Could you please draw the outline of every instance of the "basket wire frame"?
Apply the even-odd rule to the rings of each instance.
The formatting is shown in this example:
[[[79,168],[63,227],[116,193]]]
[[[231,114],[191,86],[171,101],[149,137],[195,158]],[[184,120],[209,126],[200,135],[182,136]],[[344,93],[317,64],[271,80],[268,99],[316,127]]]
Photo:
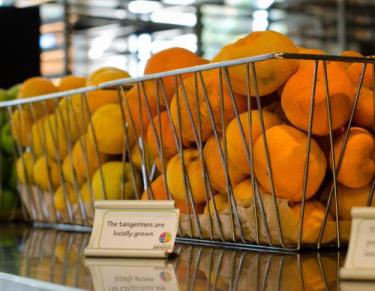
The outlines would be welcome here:
[[[9,120],[13,118],[15,111],[19,112],[17,121],[21,132],[27,129],[25,113],[29,115],[32,124],[40,120],[35,108],[42,109],[42,118],[47,119],[46,126],[37,126],[37,136],[41,143],[42,157],[46,159],[48,187],[44,190],[33,185],[23,166],[25,182],[21,187],[23,205],[32,221],[88,225],[92,224],[92,213],[95,194],[91,183],[90,166],[90,158],[88,154],[88,137],[73,139],[71,129],[76,127],[80,136],[84,136],[87,130],[92,133],[95,158],[100,166],[105,163],[99,149],[95,128],[92,121],[88,93],[97,90],[115,90],[121,110],[124,148],[119,159],[124,164],[121,185],[121,199],[125,199],[125,162],[129,163],[131,180],[136,199],[141,199],[142,193],[137,190],[137,169],[132,156],[133,147],[140,153],[143,188],[149,200],[155,198],[151,184],[157,174],[156,163],[150,160],[145,138],[147,130],[142,122],[137,124],[126,96],[128,88],[135,86],[137,93],[137,115],[141,121],[146,119],[156,143],[163,184],[168,199],[174,199],[166,179],[167,165],[164,146],[163,126],[160,120],[155,124],[154,118],[162,112],[166,112],[173,139],[182,168],[185,205],[188,212],[188,238],[192,242],[197,240],[203,243],[216,240],[221,246],[230,243],[234,246],[260,246],[272,249],[299,250],[304,247],[303,238],[305,212],[311,144],[313,137],[312,129],[314,120],[316,90],[319,68],[323,67],[323,80],[325,92],[329,133],[330,155],[332,163],[332,179],[323,220],[318,239],[314,248],[321,249],[330,206],[333,202],[336,212],[336,248],[342,246],[338,213],[337,177],[344,154],[367,67],[371,67],[375,82],[375,59],[363,57],[340,57],[336,56],[280,53],[274,53],[244,59],[204,65],[134,78],[116,80],[89,87],[35,97],[4,102],[0,103],[0,109],[6,111]],[[286,244],[280,217],[274,180],[272,170],[261,98],[257,82],[256,63],[273,59],[311,60],[314,66],[311,81],[311,91],[307,131],[306,160],[303,175],[302,198],[297,240],[295,245]],[[230,70],[232,66],[241,66],[245,67],[246,95],[246,111],[250,113],[256,107],[264,146],[266,163],[273,204],[273,214],[276,218],[277,241],[272,240],[264,204],[257,179],[251,178],[252,200],[254,208],[254,216],[249,218],[255,221],[255,241],[250,242],[245,239],[243,228],[229,173],[226,127],[230,121],[226,117],[226,109],[232,110],[239,129],[241,142],[245,147],[245,154],[251,177],[255,177],[254,166],[254,142],[252,133],[253,121],[249,114],[247,133],[240,119],[240,112],[232,86]],[[331,108],[327,62],[357,62],[362,64],[360,75],[349,120],[345,128],[344,138],[339,156],[335,158]],[[199,106],[203,106],[208,115],[208,124],[218,147],[221,168],[223,168],[227,200],[229,204],[230,225],[222,225],[218,208],[214,199],[215,191],[212,186],[203,152],[204,148],[204,140],[202,136],[202,110]],[[187,109],[187,122],[195,139],[191,142],[198,153],[206,205],[212,202],[212,208],[207,206],[208,218],[208,235],[203,234],[185,159],[181,106]],[[63,214],[56,210],[53,201],[56,188],[53,184],[51,159],[47,143],[48,131],[51,138],[58,167],[58,177],[63,193],[66,210]],[[73,163],[73,146],[80,146],[91,203],[85,202],[82,196],[78,174]],[[217,71],[219,113],[215,114],[211,98],[204,75],[205,71]],[[77,196],[76,206],[72,203],[62,166],[61,147],[66,151],[66,155],[70,160],[69,165],[73,178],[72,187]],[[19,142],[15,142],[14,155],[26,163],[23,153],[30,152],[34,163],[37,159],[34,147],[33,134],[29,133],[28,147],[22,146]],[[174,121],[166,92],[165,77],[172,77],[176,101],[177,120]],[[194,80],[194,96],[189,96],[184,81],[188,73]],[[103,198],[107,199],[107,189],[102,168],[98,166],[98,170]],[[156,87],[156,107],[152,108],[151,100],[146,86],[151,83]],[[374,178],[366,205],[371,205],[375,186]],[[52,118],[46,104],[52,102],[56,109]],[[224,238],[224,227],[230,227],[230,239]],[[227,94],[232,108],[224,102],[224,90]],[[65,98],[66,106],[62,108],[59,106],[61,98]],[[133,146],[130,142],[132,133],[137,138]],[[80,108],[76,112],[74,102],[79,102]],[[262,242],[261,235],[261,227],[265,232]],[[214,232],[215,226],[218,232],[215,238]],[[372,95],[375,101],[375,89]]]

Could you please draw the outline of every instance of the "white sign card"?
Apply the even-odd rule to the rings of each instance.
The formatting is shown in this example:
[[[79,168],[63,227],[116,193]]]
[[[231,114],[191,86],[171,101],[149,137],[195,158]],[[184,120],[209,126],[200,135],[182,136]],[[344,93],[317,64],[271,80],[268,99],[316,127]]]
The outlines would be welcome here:
[[[348,251],[346,257],[344,267],[340,269],[340,278],[354,280],[375,280],[375,208],[367,207],[356,207],[351,210],[352,218],[352,223],[351,232]]]
[[[174,208],[174,201],[139,201],[101,200],[95,202],[95,214],[92,233],[89,244],[85,251],[85,256],[125,257],[167,257],[173,250],[178,228],[179,214],[179,209]]]
[[[172,263],[170,263],[164,259],[130,259],[108,258],[85,258],[85,265],[90,269],[91,277],[93,278],[94,290],[118,291],[125,290],[179,290],[179,286]]]

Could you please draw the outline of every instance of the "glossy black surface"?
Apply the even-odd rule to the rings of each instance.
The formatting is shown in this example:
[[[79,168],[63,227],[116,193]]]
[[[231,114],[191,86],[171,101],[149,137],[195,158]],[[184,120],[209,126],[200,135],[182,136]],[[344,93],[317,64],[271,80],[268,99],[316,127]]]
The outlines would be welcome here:
[[[33,228],[27,225],[15,224],[0,224],[0,272],[4,272],[55,283],[90,290],[137,290],[137,286],[124,279],[132,278],[127,269],[135,272],[146,275],[152,265],[154,270],[166,270],[159,266],[167,265],[174,274],[166,274],[172,277],[176,276],[177,281],[173,288],[163,290],[174,290],[178,286],[180,290],[338,290],[337,272],[339,267],[344,263],[345,256],[344,252],[328,251],[318,253],[314,252],[303,252],[299,254],[288,254],[232,250],[184,245],[176,245],[176,252],[180,255],[167,261],[145,260],[132,260],[120,259],[114,260],[98,259],[92,260],[84,258],[83,251],[89,240],[89,233],[67,232]],[[167,273],[163,271],[160,276]]]

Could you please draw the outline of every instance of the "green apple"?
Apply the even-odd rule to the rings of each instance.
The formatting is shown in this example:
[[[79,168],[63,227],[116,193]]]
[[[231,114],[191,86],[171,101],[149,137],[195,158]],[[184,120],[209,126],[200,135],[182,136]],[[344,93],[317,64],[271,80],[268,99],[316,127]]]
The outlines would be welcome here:
[[[2,189],[2,191],[0,191],[0,211],[5,210],[10,210],[14,209],[17,205],[18,199],[18,195],[9,190],[5,189]]]
[[[21,84],[17,84],[11,87],[7,90],[8,100],[11,100],[16,99],[21,86]]]
[[[12,154],[14,143],[11,131],[11,127],[9,123],[8,123],[4,125],[1,130],[1,147],[5,153]]]
[[[0,102],[3,101],[7,101],[8,99],[8,95],[6,90],[4,89],[0,89]]]

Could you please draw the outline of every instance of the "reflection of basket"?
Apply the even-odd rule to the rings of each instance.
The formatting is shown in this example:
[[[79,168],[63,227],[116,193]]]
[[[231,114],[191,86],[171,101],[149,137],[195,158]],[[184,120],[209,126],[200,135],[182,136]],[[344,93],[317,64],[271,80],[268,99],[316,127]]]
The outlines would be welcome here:
[[[80,112],[72,118],[76,125],[88,121],[87,128],[93,132],[95,158],[101,161],[99,149],[88,103],[88,94],[95,90],[117,90],[122,120],[119,126],[123,127],[123,148],[122,155],[112,156],[108,159],[129,162],[131,180],[128,187],[133,187],[139,200],[142,193],[138,193],[136,182],[137,163],[133,160],[132,147],[129,142],[131,133],[137,135],[134,147],[140,152],[141,166],[144,188],[149,199],[154,197],[154,189],[149,186],[155,178],[158,167],[166,183],[166,170],[167,164],[163,147],[163,135],[159,133],[163,124],[150,122],[155,114],[165,110],[171,127],[178,156],[183,160],[183,150],[186,145],[181,128],[181,112],[177,104],[177,121],[172,122],[172,111],[166,97],[164,83],[165,77],[172,77],[176,89],[178,104],[184,104],[187,111],[188,121],[195,140],[190,145],[196,148],[201,170],[200,175],[205,185],[203,190],[206,203],[216,194],[209,182],[209,177],[203,152],[202,126],[209,127],[217,144],[223,140],[219,148],[220,162],[224,169],[226,195],[229,202],[228,209],[219,213],[218,206],[213,199],[213,207],[208,207],[208,214],[200,214],[192,193],[192,182],[186,166],[182,161],[183,178],[180,183],[185,194],[186,213],[181,216],[179,235],[185,238],[245,247],[259,245],[269,247],[280,247],[294,250],[307,245],[319,248],[322,244],[339,246],[348,239],[349,222],[336,219],[336,223],[327,220],[330,204],[336,204],[337,186],[336,178],[347,142],[347,137],[353,121],[353,114],[357,104],[366,66],[372,66],[375,60],[367,58],[360,58],[297,54],[275,53],[244,59],[220,63],[216,63],[136,78],[117,80],[90,87],[32,98],[1,103],[0,107],[7,109],[10,117],[17,109],[22,113],[18,114],[20,127],[28,128],[23,120],[22,112],[29,112],[32,120],[36,120],[35,105],[47,115],[47,102],[54,102],[56,106],[60,98],[66,97],[67,109],[73,111],[73,98],[80,99]],[[304,210],[309,164],[307,157],[304,169],[303,185],[300,190],[303,198],[300,216],[294,216],[287,201],[276,197],[273,180],[275,175],[270,169],[271,158],[267,148],[261,98],[259,95],[256,74],[256,63],[283,59],[295,59],[312,60],[315,72],[322,67],[326,92],[330,145],[334,140],[334,132],[330,121],[332,117],[329,99],[327,69],[327,62],[356,62],[364,64],[360,80],[351,115],[344,132],[345,139],[335,170],[326,175],[326,208],[322,224],[310,235],[305,238],[302,232],[302,222],[305,214]],[[224,104],[231,104],[235,119],[241,124],[238,110],[231,84],[231,68],[235,66],[244,68],[246,84],[249,92],[247,98],[247,110],[258,108],[261,132],[265,147],[265,152],[271,188],[270,195],[260,194],[260,186],[256,179],[252,179],[253,198],[245,206],[234,199],[233,186],[229,178],[226,142],[223,133],[228,122],[224,113]],[[32,219],[38,221],[90,225],[92,220],[92,201],[84,201],[73,165],[71,165],[74,180],[72,186],[77,196],[77,203],[71,204],[61,163],[58,163],[58,175],[63,189],[66,212],[55,211],[53,200],[54,190],[49,172],[48,177],[49,191],[42,192],[39,188],[29,183],[20,186],[22,200]],[[203,72],[216,70],[218,79],[219,110],[213,111],[210,97],[203,76]],[[67,155],[72,158],[72,149],[76,141],[71,139],[70,132],[71,124],[62,123],[63,139],[57,135],[52,141],[59,161],[59,149],[63,141],[66,146]],[[139,119],[147,121],[152,134],[157,142],[158,156],[154,161],[149,159],[145,138],[146,129],[142,122],[136,123]],[[130,110],[126,90],[131,84],[136,86],[138,111]],[[306,153],[310,153],[314,105],[306,109],[310,116],[307,135],[308,139]],[[191,103],[198,107],[201,102],[206,106],[206,124],[202,124],[202,111],[192,108],[188,98],[198,98],[199,93],[201,99]],[[189,96],[186,92],[183,79],[189,73],[194,79],[194,93]],[[156,108],[152,108],[146,87],[151,83],[156,89]],[[246,146],[246,157],[252,174],[254,174],[252,146]],[[82,164],[88,169],[89,157],[84,143],[80,142],[83,154]],[[26,148],[17,143],[18,156],[28,150],[36,160],[33,146]],[[47,156],[45,140],[46,132],[42,129],[40,136],[42,142],[43,156]],[[102,168],[98,168],[102,191],[106,194]],[[314,100],[318,74],[314,74],[311,98]],[[94,198],[90,175],[86,175],[90,196]],[[57,107],[53,118],[63,120],[61,110]],[[246,138],[243,129],[240,125],[241,143],[246,144]],[[227,103],[223,101],[223,87],[229,91]],[[173,197],[165,183],[166,198]],[[126,188],[122,186],[121,197],[125,197]],[[374,190],[373,186],[369,198],[370,203]],[[59,123],[54,121],[56,131]],[[125,174],[120,185],[124,185]],[[250,91],[256,93],[250,98]],[[51,130],[51,122],[47,129]],[[251,100],[255,100],[255,106]]]
[[[259,252],[244,251],[182,245],[177,245],[175,251],[179,255],[166,263],[172,264],[178,281],[179,290],[194,290],[200,286],[210,290],[247,290],[251,289],[268,290],[335,290],[339,283],[337,274],[343,259],[339,251],[316,253],[305,252],[301,254],[289,253]],[[20,275],[40,280],[88,290],[99,290],[103,286],[95,284],[102,280],[121,275],[129,275],[126,268],[134,268],[140,274],[151,274],[146,272],[151,266],[155,266],[153,271],[160,273],[160,267],[167,262],[156,260],[150,260],[142,265],[137,263],[130,259],[120,259],[102,258],[98,260],[90,258],[85,258],[83,253],[90,236],[86,233],[66,232],[43,229],[33,229],[25,234],[25,243],[19,260],[9,261],[16,267]],[[95,268],[90,269],[90,260],[95,260]],[[112,284],[125,284],[120,281],[108,280]],[[111,277],[107,275],[111,272]]]

